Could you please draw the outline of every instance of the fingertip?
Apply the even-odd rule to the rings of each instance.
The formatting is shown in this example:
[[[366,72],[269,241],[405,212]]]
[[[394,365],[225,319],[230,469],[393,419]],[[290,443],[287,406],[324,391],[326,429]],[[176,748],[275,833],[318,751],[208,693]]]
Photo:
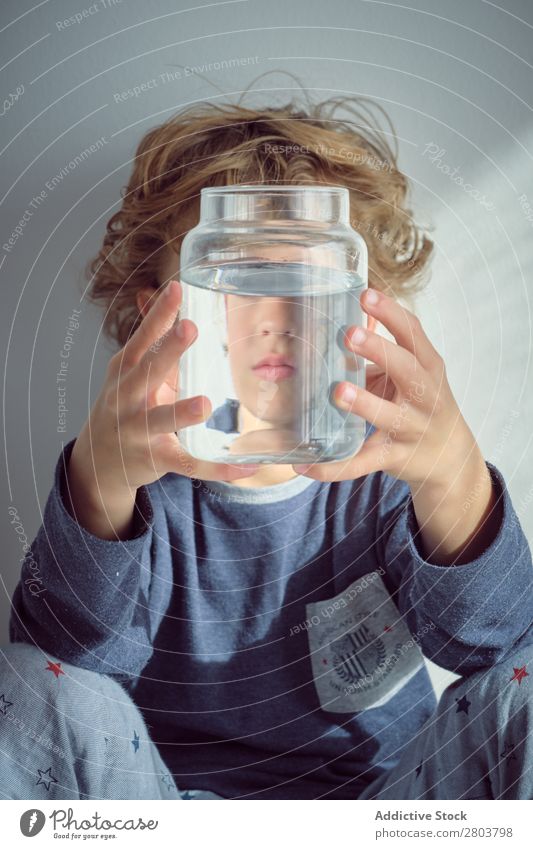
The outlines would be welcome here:
[[[352,403],[356,400],[358,393],[358,388],[349,382],[341,382],[338,386],[335,395],[336,403]]]
[[[201,404],[201,414],[203,418],[208,418],[211,414],[211,406],[210,401],[208,397],[203,395],[199,395],[197,399],[200,407]]]
[[[353,352],[355,347],[352,340],[352,337],[355,332],[361,325],[349,325],[344,334],[344,343],[347,349]]]
[[[252,475],[256,473],[260,468],[260,464],[228,464],[227,467],[229,471],[232,478],[247,477]]]
[[[180,319],[178,315],[174,328],[174,331],[181,344],[183,347],[183,353],[197,340],[198,334],[198,328],[194,322],[186,318]]]
[[[174,296],[176,292],[181,290],[180,282],[176,279],[173,279],[165,286],[163,292],[163,296],[168,299]]]
[[[371,287],[368,287],[363,294],[363,303],[372,308],[376,307],[380,301],[382,297],[382,293]]]

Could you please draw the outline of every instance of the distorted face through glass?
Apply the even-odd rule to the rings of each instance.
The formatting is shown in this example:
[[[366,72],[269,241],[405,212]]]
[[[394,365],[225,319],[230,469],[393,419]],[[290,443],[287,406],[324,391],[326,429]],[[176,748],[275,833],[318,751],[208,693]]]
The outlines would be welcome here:
[[[185,314],[199,327],[198,340],[187,354],[187,365],[211,401],[213,410],[205,425],[205,443],[211,451],[242,453],[265,450],[281,453],[291,451],[311,434],[318,434],[317,439],[329,428],[339,426],[335,418],[332,423],[329,394],[334,380],[345,378],[348,352],[337,336],[346,315],[344,295],[318,292],[316,284],[322,282],[319,263],[309,263],[309,257],[296,246],[266,246],[246,268],[245,292],[238,263],[216,270],[215,285],[209,288],[190,286],[184,290]],[[217,442],[214,431],[228,436]]]
[[[305,396],[309,391],[309,371],[317,357],[323,360],[327,343],[327,315],[321,316],[318,307],[319,299],[303,294],[299,296],[279,295],[249,295],[225,293],[224,300],[227,337],[227,350],[234,388],[241,410],[240,422],[242,426],[253,417],[255,427],[275,427],[290,428],[302,407],[310,402]],[[301,262],[303,258],[300,248],[286,245],[281,248],[264,248],[264,259],[289,262]]]
[[[228,357],[235,391],[240,404],[257,419],[272,426],[289,426],[300,404],[302,361],[307,344],[305,338],[305,309],[302,298],[253,296],[225,294]]]

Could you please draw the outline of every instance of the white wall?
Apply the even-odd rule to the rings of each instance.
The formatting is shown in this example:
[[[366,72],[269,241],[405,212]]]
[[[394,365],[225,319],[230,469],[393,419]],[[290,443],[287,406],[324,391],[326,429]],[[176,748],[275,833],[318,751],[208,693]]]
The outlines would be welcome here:
[[[9,601],[20,567],[21,546],[8,523],[7,508],[15,504],[29,539],[37,532],[61,443],[77,435],[101,380],[109,351],[101,342],[99,315],[79,300],[85,284],[80,271],[99,244],[107,218],[117,209],[136,144],[143,133],[185,103],[211,99],[235,99],[251,80],[265,71],[248,103],[286,102],[298,89],[297,81],[275,69],[298,73],[314,98],[356,93],[376,98],[390,113],[399,135],[400,163],[413,182],[413,205],[419,216],[432,225],[437,248],[432,284],[417,307],[428,334],[447,360],[450,379],[463,411],[485,454],[503,470],[529,540],[533,539],[531,313],[533,224],[527,220],[522,194],[533,207],[531,111],[533,7],[525,0],[506,3],[506,12],[486,2],[412,0],[409,8],[396,3],[306,0],[246,0],[192,7],[191,2],[99,2],[98,11],[67,27],[61,21],[92,4],[58,2],[36,4],[8,0],[0,9],[5,62],[2,92],[25,91],[2,116],[1,188],[4,242],[38,193],[47,191],[11,252],[0,251],[3,308],[1,318],[6,357],[4,398],[5,414],[2,583],[0,587],[0,642],[6,640]],[[57,434],[56,378],[67,321],[74,307],[83,310],[69,371],[67,434]],[[48,192],[45,184],[87,146],[104,136],[102,147]],[[197,73],[200,65],[239,58],[249,62],[236,69]],[[120,101],[119,94],[154,79],[158,81],[139,94]],[[468,192],[453,179],[454,171],[470,184]],[[470,195],[475,191],[485,195],[484,204]],[[175,76],[162,82],[164,72]]]

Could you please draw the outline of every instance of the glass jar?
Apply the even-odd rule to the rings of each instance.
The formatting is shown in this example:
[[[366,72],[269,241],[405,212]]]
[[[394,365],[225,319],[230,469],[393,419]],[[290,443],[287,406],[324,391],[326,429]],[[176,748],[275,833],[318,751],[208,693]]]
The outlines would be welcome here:
[[[353,413],[341,410],[331,396],[339,380],[365,387],[365,360],[345,347],[344,334],[349,326],[364,322],[359,297],[367,285],[367,248],[362,236],[350,227],[349,191],[343,187],[320,185],[236,185],[201,189],[200,223],[186,234],[181,247],[180,272],[183,294],[180,316],[194,321],[199,334],[180,360],[180,398],[206,394],[213,406],[208,419],[177,432],[181,444],[193,457],[216,462],[290,464],[341,460],[357,452],[365,437],[365,421]]]

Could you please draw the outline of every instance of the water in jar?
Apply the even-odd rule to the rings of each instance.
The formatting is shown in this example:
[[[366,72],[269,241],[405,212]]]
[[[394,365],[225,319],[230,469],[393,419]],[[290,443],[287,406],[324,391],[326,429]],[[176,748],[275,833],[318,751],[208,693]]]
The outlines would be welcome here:
[[[295,463],[339,460],[355,454],[364,440],[365,421],[353,413],[340,409],[331,396],[338,382],[348,380],[358,386],[365,387],[365,360],[346,348],[343,339],[348,326],[363,323],[359,297],[365,287],[360,277],[337,269],[293,262],[257,262],[232,263],[180,271],[183,295],[179,317],[191,319],[198,327],[198,336],[180,359],[180,399],[205,394],[211,402],[211,414],[202,422],[178,431],[179,442],[192,456],[215,462],[248,463]]]

